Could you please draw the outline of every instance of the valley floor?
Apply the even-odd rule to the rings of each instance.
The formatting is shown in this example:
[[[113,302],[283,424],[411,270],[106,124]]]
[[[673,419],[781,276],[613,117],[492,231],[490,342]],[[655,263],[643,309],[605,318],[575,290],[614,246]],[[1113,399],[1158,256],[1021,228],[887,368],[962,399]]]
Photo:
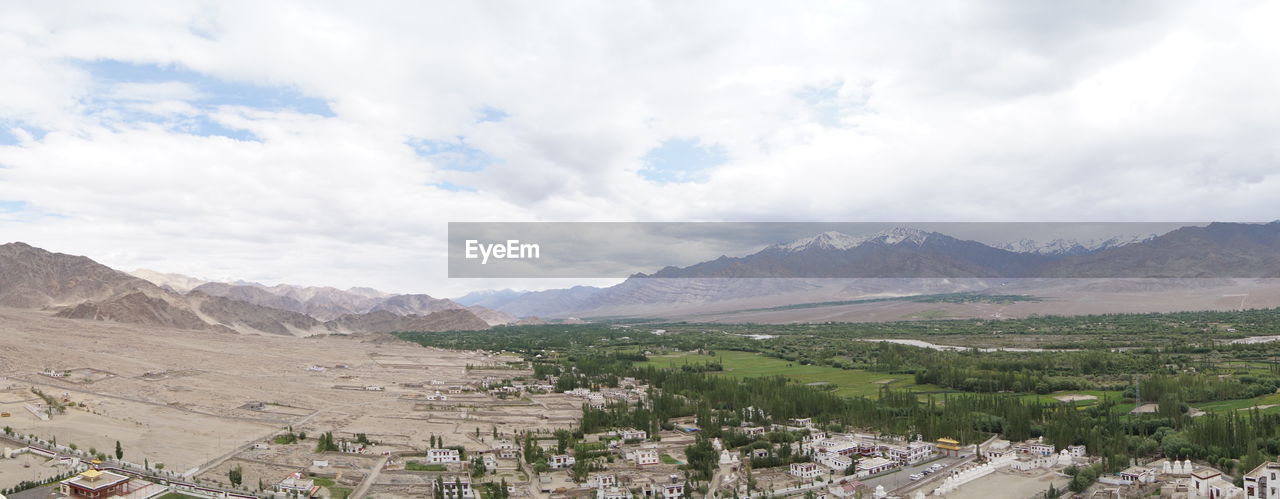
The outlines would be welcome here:
[[[425,348],[382,335],[297,338],[179,330],[94,321],[59,319],[39,311],[0,309],[0,410],[7,414],[0,421],[16,435],[30,435],[65,446],[112,454],[118,440],[127,462],[165,465],[165,470],[225,482],[227,469],[239,463],[244,469],[244,483],[256,489],[259,478],[269,487],[290,473],[303,470],[325,457],[315,453],[316,436],[328,431],[346,440],[361,432],[380,444],[372,452],[400,452],[426,448],[432,435],[443,438],[446,445],[472,444],[477,429],[487,437],[494,431],[562,428],[574,424],[581,414],[580,402],[560,394],[502,401],[485,394],[455,394],[446,401],[427,401],[428,396],[452,386],[475,386],[485,379],[501,379],[529,372],[509,369],[505,357],[478,352],[462,352]],[[374,468],[377,454],[344,456],[333,463],[342,480],[354,487]],[[0,487],[53,474],[44,462],[25,469],[15,460],[0,460]],[[28,409],[47,405],[37,391],[66,408],[45,421]],[[292,431],[313,436],[304,442],[277,446],[271,438]]]

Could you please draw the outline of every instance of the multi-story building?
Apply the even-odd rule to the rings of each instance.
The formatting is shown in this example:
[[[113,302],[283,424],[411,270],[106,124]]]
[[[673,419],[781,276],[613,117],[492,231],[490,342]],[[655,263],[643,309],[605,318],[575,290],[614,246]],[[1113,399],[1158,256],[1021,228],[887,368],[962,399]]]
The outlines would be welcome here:
[[[461,461],[459,451],[455,449],[429,449],[426,455],[428,463],[435,464],[457,463]]]
[[[814,463],[809,462],[807,463],[792,463],[790,466],[790,474],[798,478],[810,479],[818,477],[825,474],[825,470],[821,467]]]
[[[1243,476],[1245,496],[1250,499],[1271,499],[1280,498],[1280,462],[1268,462],[1258,466]]]

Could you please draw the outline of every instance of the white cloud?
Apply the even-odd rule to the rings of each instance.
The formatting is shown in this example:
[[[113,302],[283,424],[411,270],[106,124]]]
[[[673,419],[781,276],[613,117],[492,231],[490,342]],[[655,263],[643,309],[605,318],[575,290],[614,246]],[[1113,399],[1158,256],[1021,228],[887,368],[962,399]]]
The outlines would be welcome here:
[[[1249,220],[1269,211],[1280,191],[1275,145],[1280,85],[1276,5],[1258,2],[1137,3],[1058,6],[1050,3],[842,4],[579,2],[483,3],[326,4],[275,2],[32,4],[9,7],[0,27],[0,125],[34,133],[33,139],[0,148],[0,200],[19,201],[57,218],[0,220],[6,238],[94,257],[117,267],[147,266],[202,275],[316,284],[359,285],[443,294],[507,283],[445,281],[442,237],[448,220]],[[83,63],[113,61],[180,69],[221,81],[283,89],[328,102],[333,117],[209,100],[208,91],[189,81],[99,81]],[[723,148],[727,160],[692,183],[654,183],[641,176],[646,152],[675,137]],[[459,137],[495,161],[481,171],[454,171],[415,154],[408,140],[455,140]],[[192,134],[215,126],[252,133],[253,141]],[[485,108],[507,114],[499,121],[481,121]],[[104,111],[90,104],[106,99],[118,106]],[[453,192],[441,184],[477,190]]]

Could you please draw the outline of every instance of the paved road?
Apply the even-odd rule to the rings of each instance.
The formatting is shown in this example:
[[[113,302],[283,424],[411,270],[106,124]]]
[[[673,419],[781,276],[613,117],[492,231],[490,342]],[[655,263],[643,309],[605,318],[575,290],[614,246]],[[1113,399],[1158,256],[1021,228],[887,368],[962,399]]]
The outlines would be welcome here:
[[[884,484],[887,490],[896,495],[905,496],[911,495],[917,490],[923,491],[927,495],[947,476],[951,470],[968,463],[972,462],[977,458],[972,453],[972,446],[968,446],[970,453],[954,458],[947,458],[924,464],[922,467],[926,468],[934,463],[942,463],[947,466],[939,471],[925,476],[920,480],[910,482],[909,475],[919,471],[907,471],[895,474],[901,476],[906,482],[893,488],[888,483]],[[993,436],[979,446],[984,448],[997,438]],[[918,470],[921,467],[913,467]]]

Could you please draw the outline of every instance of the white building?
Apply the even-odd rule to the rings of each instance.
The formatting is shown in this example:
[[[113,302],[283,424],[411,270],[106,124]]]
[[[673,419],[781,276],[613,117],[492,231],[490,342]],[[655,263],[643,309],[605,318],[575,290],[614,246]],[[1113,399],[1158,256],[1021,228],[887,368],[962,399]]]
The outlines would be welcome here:
[[[1237,487],[1230,481],[1224,478],[1220,472],[1211,468],[1203,468],[1191,473],[1192,484],[1191,497],[1217,499],[1233,499],[1245,497],[1244,489]]]
[[[442,477],[443,487],[443,494],[446,499],[469,499],[475,497],[470,478],[470,476],[460,475]]]
[[[292,495],[299,495],[303,497],[312,497],[319,491],[319,487],[314,484],[314,480],[304,478],[302,473],[292,473],[274,487],[276,491]]]
[[[429,449],[426,454],[428,463],[434,464],[457,463],[461,462],[459,450],[453,449]]]
[[[597,499],[631,499],[631,494],[629,490],[615,486],[609,487],[601,487],[597,489],[597,493],[596,495]]]
[[[932,444],[920,441],[914,441],[904,445],[888,445],[882,446],[881,455],[904,464],[916,464],[927,460],[933,456],[937,448]]]
[[[573,456],[561,454],[562,455],[554,455],[549,457],[548,462],[549,466],[554,469],[562,469],[571,467],[575,464],[576,460]]]
[[[845,470],[853,463],[853,459],[851,457],[835,454],[823,454],[816,459],[821,464],[830,468],[837,473],[843,472]]]
[[[653,449],[639,449],[633,452],[633,459],[638,467],[639,466],[654,465],[660,463],[659,453]]]
[[[873,475],[885,472],[901,466],[899,462],[879,457],[869,457],[858,460],[857,469],[858,473],[865,475]]]
[[[587,486],[590,487],[596,488],[609,487],[616,487],[618,483],[617,475],[613,474],[597,473],[588,475]]]
[[[1243,476],[1245,496],[1250,499],[1271,499],[1280,498],[1280,462],[1268,462],[1260,465]]]
[[[798,478],[811,479],[821,476],[825,474],[825,470],[817,464],[809,462],[811,463],[792,463],[790,466],[790,474]]]
[[[680,499],[684,497],[685,487],[685,483],[679,475],[671,475],[667,481],[660,483],[653,483],[646,486],[645,496],[663,499]]]

